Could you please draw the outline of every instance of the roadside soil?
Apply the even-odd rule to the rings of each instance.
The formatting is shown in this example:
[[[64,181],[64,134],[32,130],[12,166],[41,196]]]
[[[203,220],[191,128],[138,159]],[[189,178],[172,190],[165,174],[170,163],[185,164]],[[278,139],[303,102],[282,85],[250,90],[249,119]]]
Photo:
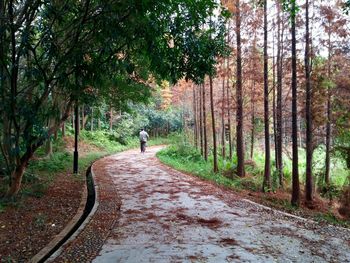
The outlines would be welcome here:
[[[55,235],[59,234],[68,223],[75,215],[80,204],[83,187],[86,185],[84,180],[73,179],[73,175],[65,173],[59,173],[45,192],[43,196],[39,198],[33,197],[27,197],[15,203],[15,205],[7,207],[5,211],[0,214],[0,262],[27,262],[37,253],[51,241]]]
[[[40,197],[24,195],[14,202],[9,204],[4,211],[0,213],[0,262],[4,262],[8,263],[15,262],[27,262],[53,239],[58,234],[65,228],[68,223],[75,215],[80,205],[83,189],[86,185],[85,180],[85,171],[81,171],[81,175],[78,176],[71,174],[71,167],[67,167],[66,172],[58,173],[54,175],[54,179]],[[102,151],[98,147],[79,141],[79,153],[81,157],[91,152],[98,152]],[[74,148],[74,138],[66,137],[64,139],[66,151],[72,152]]]

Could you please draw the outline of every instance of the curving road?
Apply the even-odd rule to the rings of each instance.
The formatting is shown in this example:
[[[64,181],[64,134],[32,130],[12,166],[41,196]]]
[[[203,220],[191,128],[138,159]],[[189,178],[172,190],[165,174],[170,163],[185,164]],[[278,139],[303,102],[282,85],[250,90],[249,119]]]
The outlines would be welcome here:
[[[93,261],[97,263],[104,262],[108,263],[121,262],[350,262],[350,234],[349,230],[332,227],[321,227],[315,223],[268,209],[242,199],[235,194],[198,179],[173,170],[163,165],[155,158],[155,154],[159,147],[152,147],[144,154],[134,151],[127,151],[98,161],[100,166],[104,165],[106,174],[111,177],[121,201],[120,213],[108,236],[104,241],[101,249]]]

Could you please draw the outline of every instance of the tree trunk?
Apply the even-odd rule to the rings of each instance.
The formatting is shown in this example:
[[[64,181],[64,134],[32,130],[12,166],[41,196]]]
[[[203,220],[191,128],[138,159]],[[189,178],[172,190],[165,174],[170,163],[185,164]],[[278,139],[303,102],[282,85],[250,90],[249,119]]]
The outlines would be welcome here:
[[[229,81],[230,74],[229,63],[229,56],[227,60],[228,69],[227,84],[226,83],[227,95],[227,112],[228,118],[227,116],[228,122],[228,132],[229,150],[229,158],[231,162],[232,160],[232,153],[233,155],[232,142],[231,125],[231,113],[230,109],[231,103],[231,95]]]
[[[265,145],[265,165],[264,174],[263,189],[262,187],[263,192],[268,191],[270,191],[271,187],[270,172],[270,144],[269,121],[269,98],[268,75],[268,66],[267,43],[267,0],[264,0],[264,111]]]
[[[293,158],[292,163],[292,194],[291,203],[295,206],[299,206],[300,202],[300,188],[299,184],[298,163],[298,136],[297,105],[297,66],[296,61],[297,63],[296,52],[296,27],[295,23],[296,17],[296,5],[295,1],[291,1],[292,8],[291,13],[291,23],[292,45],[292,81],[291,85],[292,93],[292,154]]]
[[[194,141],[196,149],[198,149],[198,141],[197,124],[197,113],[196,102],[196,98],[195,85],[192,85],[193,91],[193,110],[194,126]]]
[[[309,25],[309,0],[306,0],[306,12],[305,17],[306,33],[305,37],[306,41],[305,48],[305,67],[306,89],[306,183],[305,187],[306,201],[311,203],[313,200],[313,187],[312,166],[313,149],[312,140],[313,136],[312,131],[312,111],[311,107],[312,103],[312,99],[310,73],[310,52]]]
[[[222,63],[223,67],[223,72],[222,89],[222,113],[221,124],[222,130],[221,137],[222,135],[221,141],[222,139],[222,156],[225,160],[226,156],[226,152],[225,133],[225,81],[224,68],[224,64],[225,62],[224,59]]]
[[[205,89],[205,85],[203,82],[202,87],[203,105],[203,127],[204,145],[204,155],[205,161],[208,161],[208,145],[207,138],[206,121],[206,102],[205,98],[206,96]]]
[[[283,188],[284,178],[283,174],[282,147],[283,140],[282,127],[282,78],[283,70],[282,66],[283,66],[282,46],[283,30],[281,33],[281,5],[279,1],[276,1],[278,16],[278,35],[277,42],[278,40],[277,47],[277,101],[276,124],[276,140],[277,145],[276,150],[277,150],[276,161],[277,166],[278,164],[277,171],[279,180],[279,184],[280,188]]]
[[[9,188],[6,194],[6,197],[12,197],[17,195],[20,190],[21,186],[21,184],[25,169],[28,163],[29,159],[28,160],[21,162],[21,164],[16,167],[16,168],[11,175],[11,183]]]
[[[203,99],[202,92],[202,85],[199,85],[199,117],[200,141],[200,145],[201,155],[204,156],[204,146],[203,129],[203,108],[202,104]]]
[[[330,158],[331,130],[331,87],[328,87],[327,100],[327,109],[326,136],[326,147],[325,168],[325,182],[327,187],[329,187],[330,183]],[[331,54],[332,50],[331,45],[331,33],[329,30],[328,35],[328,58],[327,71],[328,79],[330,82],[331,78]]]
[[[273,104],[272,106],[273,124],[273,128],[274,144],[275,164],[276,171],[277,169],[278,171],[277,154],[278,156],[277,151],[278,151],[277,146],[277,136],[276,109],[276,69],[275,50],[275,35],[274,33],[273,40],[273,64],[272,62],[273,69],[273,73],[272,71],[273,77],[272,83],[273,87],[272,86],[273,96],[272,100]]]
[[[236,121],[237,123],[236,130],[237,138],[236,136],[237,160],[237,175],[241,177],[245,176],[244,160],[243,129],[243,108],[242,85],[242,65],[241,42],[241,34],[240,29],[241,25],[240,8],[240,0],[236,0],[235,5],[236,3],[236,33],[237,51],[237,55],[236,64],[237,62],[236,71],[236,103],[237,101]]]
[[[255,135],[255,101],[254,94],[255,84],[255,80],[253,80],[251,92],[251,127],[252,125],[251,132],[251,140],[250,159],[253,160],[254,149]]]
[[[327,108],[327,115],[326,134],[326,149],[325,168],[325,182],[327,186],[328,188],[330,184],[330,156],[331,132],[331,120],[330,122],[331,114],[331,97],[330,92],[328,89]]]
[[[212,125],[213,143],[213,169],[215,173],[218,172],[217,152],[217,148],[216,133],[215,118],[214,107],[213,88],[213,84],[212,77],[210,74],[209,78],[210,90],[210,97],[211,109]]]

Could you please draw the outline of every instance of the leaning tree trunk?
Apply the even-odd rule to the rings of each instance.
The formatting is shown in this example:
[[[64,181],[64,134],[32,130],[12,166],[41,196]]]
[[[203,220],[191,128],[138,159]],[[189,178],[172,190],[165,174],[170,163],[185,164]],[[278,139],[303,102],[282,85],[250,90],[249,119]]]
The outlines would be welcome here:
[[[12,173],[11,176],[11,181],[10,186],[6,194],[7,197],[12,197],[17,195],[20,190],[21,186],[22,179],[27,165],[31,156],[29,156],[22,160],[21,161],[21,162],[15,169]]]

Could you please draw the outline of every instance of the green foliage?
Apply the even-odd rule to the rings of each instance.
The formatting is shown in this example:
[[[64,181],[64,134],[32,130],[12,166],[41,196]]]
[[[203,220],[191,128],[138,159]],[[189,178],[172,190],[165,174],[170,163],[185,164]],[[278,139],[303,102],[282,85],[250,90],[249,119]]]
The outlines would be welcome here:
[[[45,159],[47,158],[36,160],[38,161],[31,162],[28,170],[30,175],[30,171],[47,171],[51,173],[53,173],[65,170],[65,169],[70,168],[72,161],[72,154],[67,152],[56,152],[49,158],[51,159]]]
[[[295,18],[300,9],[301,8],[297,5],[297,1],[295,0],[282,0],[282,6],[284,11],[288,13],[289,13],[292,18]]]
[[[168,79],[174,82],[184,77],[200,83],[206,74],[214,74],[216,58],[224,54],[226,49],[225,34],[225,21],[227,14],[221,11],[220,5],[213,0],[139,1],[32,1],[26,0],[19,3],[11,1],[3,6],[0,36],[2,45],[0,57],[2,62],[0,73],[1,100],[0,109],[1,114],[0,129],[5,131],[2,137],[4,158],[0,161],[9,160],[8,175],[19,165],[25,165],[36,150],[49,139],[67,117],[72,107],[77,104],[88,104],[94,106],[105,104],[117,110],[125,110],[130,102],[145,103],[149,100],[152,80]],[[114,135],[115,139],[124,145],[128,144],[126,131],[118,130]],[[21,160],[22,164],[18,164],[13,160]],[[12,189],[15,195],[18,189]]]
[[[121,137],[123,135],[120,135],[115,132],[111,133],[105,130],[89,132],[91,131],[89,131],[84,130],[80,132],[80,136],[81,140],[83,140],[87,143],[94,145],[100,148],[102,152],[112,153],[113,152],[118,152],[128,148],[136,146],[137,144],[136,137],[135,139],[131,139],[131,137],[124,137],[123,140],[123,144],[120,143]]]
[[[34,217],[34,226],[38,228],[44,228],[45,225],[47,221],[47,216],[44,214],[39,213],[39,214]]]
[[[208,162],[205,162],[197,150],[186,141],[182,139],[176,142],[158,154],[160,160],[179,170],[192,173],[206,179],[220,182],[224,185],[241,189],[247,189],[251,191],[261,191],[264,169],[264,154],[256,149],[253,160],[245,165],[247,176],[243,178],[235,177],[237,161],[235,154],[232,161],[221,158],[218,159],[220,174],[212,174],[212,156],[209,156]],[[326,198],[335,198],[341,195],[343,186],[347,184],[348,172],[342,160],[334,158],[333,162],[332,177],[332,186],[325,191],[324,180],[324,159],[325,155],[323,147],[318,147],[314,153],[314,175],[319,178],[318,187]],[[283,168],[285,185],[289,186],[291,182],[292,161],[285,156],[283,157],[284,169]],[[299,166],[302,184],[305,180],[305,150],[299,149]],[[278,188],[278,175],[275,167],[271,164],[272,172],[272,179],[273,185],[272,191]],[[275,155],[272,153],[272,157]]]
[[[170,146],[167,150],[167,155],[186,162],[198,162],[203,161],[203,159],[198,150],[194,148],[193,147],[192,145],[186,142],[181,143]]]
[[[340,226],[347,227],[349,227],[350,226],[349,222],[344,221],[340,220],[330,211],[329,213],[323,214],[319,213],[321,214],[316,215],[315,220],[319,222],[325,222]]]

